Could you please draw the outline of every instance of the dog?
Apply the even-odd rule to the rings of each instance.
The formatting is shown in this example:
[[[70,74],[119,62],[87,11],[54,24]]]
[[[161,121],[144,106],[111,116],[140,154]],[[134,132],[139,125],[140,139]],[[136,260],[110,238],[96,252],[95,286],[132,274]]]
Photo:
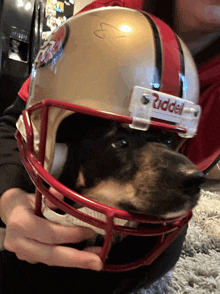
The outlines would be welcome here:
[[[105,121],[101,119],[93,118],[86,118],[79,115],[78,125],[85,124],[80,129],[81,136],[76,139],[76,134],[70,137],[74,137],[73,141],[68,143],[68,157],[61,176],[60,181],[73,190],[91,199],[107,205],[113,207],[136,213],[152,216],[169,218],[180,215],[185,211],[193,208],[199,199],[200,187],[206,181],[203,174],[195,166],[191,161],[184,156],[174,151],[176,140],[174,133],[164,131],[151,129],[145,132],[132,129],[127,126],[114,122]],[[76,125],[75,121],[70,125]]]
[[[57,142],[66,143],[68,147],[67,159],[64,165],[59,180],[64,185],[82,195],[103,204],[138,214],[161,218],[169,218],[178,217],[188,210],[193,209],[199,200],[201,187],[205,185],[211,185],[213,182],[206,178],[189,159],[175,151],[177,144],[176,135],[172,132],[150,129],[144,132],[132,129],[126,125],[80,114],[75,114],[66,118],[58,130],[57,137]],[[132,236],[126,237],[116,235],[107,260],[116,264],[131,262],[142,256],[154,246],[157,239],[152,237],[149,243],[149,238]],[[103,235],[97,234],[92,240],[73,246],[82,250],[87,245],[103,246]],[[79,209],[80,205],[65,197],[65,202]],[[158,225],[152,224],[147,227],[154,227]],[[134,248],[127,251],[123,248]],[[138,224],[130,224],[130,226],[138,226]]]

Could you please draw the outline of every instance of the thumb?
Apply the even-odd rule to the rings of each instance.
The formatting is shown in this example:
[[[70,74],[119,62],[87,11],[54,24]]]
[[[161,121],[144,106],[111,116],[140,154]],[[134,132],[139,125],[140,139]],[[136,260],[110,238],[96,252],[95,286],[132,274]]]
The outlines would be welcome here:
[[[61,200],[64,200],[64,196],[53,188],[51,186],[49,189],[49,193],[50,192],[55,196]],[[57,209],[57,206],[55,205],[49,200],[45,197],[46,199],[45,198],[45,203],[50,209],[55,210]]]

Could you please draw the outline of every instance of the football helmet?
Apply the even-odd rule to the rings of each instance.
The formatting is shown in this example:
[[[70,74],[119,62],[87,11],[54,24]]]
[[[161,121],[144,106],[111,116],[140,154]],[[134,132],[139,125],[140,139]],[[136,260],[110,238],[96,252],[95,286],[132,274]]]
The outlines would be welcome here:
[[[59,182],[55,175],[54,168],[56,137],[58,128],[64,119],[75,113],[79,113],[127,124],[132,128],[145,131],[150,127],[176,132],[182,137],[186,138],[194,136],[196,132],[200,114],[200,108],[197,104],[199,89],[196,68],[190,53],[180,38],[161,20],[145,12],[126,8],[112,7],[106,7],[82,13],[70,19],[52,33],[48,40],[41,48],[35,60],[32,71],[29,92],[29,97],[25,108],[17,123],[17,131],[16,136],[23,163],[36,187],[37,195],[36,213],[66,225],[81,225],[90,227],[105,236],[100,256],[105,265],[103,271],[124,271],[133,269],[143,265],[148,265],[164,251],[177,236],[192,216],[192,212],[188,211],[178,217],[170,219],[161,219],[130,213],[126,211],[110,207],[87,198],[73,191]],[[106,260],[112,243],[112,236],[116,233],[135,236],[159,236],[154,248],[139,260],[124,264],[106,264]],[[83,209],[76,209],[59,198],[47,188],[51,187],[66,197],[81,205]],[[66,214],[58,215],[45,205],[45,196]],[[126,224],[129,222],[137,222],[150,225],[150,227],[133,228]],[[65,157],[65,148],[58,149],[59,156]]]

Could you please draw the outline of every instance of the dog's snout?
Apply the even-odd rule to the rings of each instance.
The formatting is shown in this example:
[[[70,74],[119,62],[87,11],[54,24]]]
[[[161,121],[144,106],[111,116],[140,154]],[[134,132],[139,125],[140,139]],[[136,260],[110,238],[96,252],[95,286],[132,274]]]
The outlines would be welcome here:
[[[204,174],[200,171],[194,170],[196,171],[190,171],[190,170],[186,173],[185,178],[185,180],[187,184],[192,185],[201,185],[204,181]]]
[[[204,183],[205,179],[204,174],[201,172],[197,170],[191,172],[190,171],[184,176],[183,180],[182,185],[184,192],[184,194],[186,194],[193,197],[193,196],[198,194],[200,192],[200,188],[203,183]]]

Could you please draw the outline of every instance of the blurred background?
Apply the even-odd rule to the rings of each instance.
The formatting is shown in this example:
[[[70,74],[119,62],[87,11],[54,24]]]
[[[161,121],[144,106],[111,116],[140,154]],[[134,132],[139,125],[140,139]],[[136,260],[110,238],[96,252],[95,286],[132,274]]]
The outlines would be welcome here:
[[[69,18],[75,14],[92,1],[84,0],[77,1],[71,0],[0,0],[0,115],[2,115],[4,109],[13,103],[21,86],[30,74],[32,64],[40,47],[54,29]]]

